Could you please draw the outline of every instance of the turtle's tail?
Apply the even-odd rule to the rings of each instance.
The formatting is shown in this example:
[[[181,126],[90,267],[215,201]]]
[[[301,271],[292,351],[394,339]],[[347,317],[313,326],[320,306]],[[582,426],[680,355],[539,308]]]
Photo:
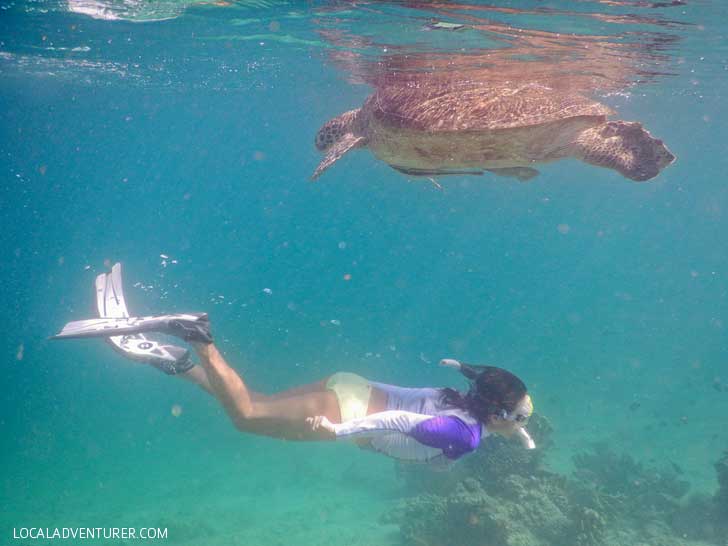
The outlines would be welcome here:
[[[647,181],[658,175],[662,169],[674,161],[675,157],[664,144],[662,140],[653,138],[638,122],[612,121],[586,130],[580,134],[575,143],[575,155],[588,163],[616,170],[626,177],[636,181]]]

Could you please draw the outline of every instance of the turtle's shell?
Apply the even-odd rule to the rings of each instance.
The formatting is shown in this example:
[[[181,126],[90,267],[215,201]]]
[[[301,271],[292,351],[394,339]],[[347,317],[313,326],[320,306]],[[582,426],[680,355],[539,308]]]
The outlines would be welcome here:
[[[603,105],[580,95],[558,92],[540,84],[528,84],[512,87],[461,86],[423,87],[382,87],[368,98],[363,108],[364,113],[372,117],[378,122],[391,127],[430,132],[477,131],[529,127],[584,116],[602,118],[611,114],[611,110]]]

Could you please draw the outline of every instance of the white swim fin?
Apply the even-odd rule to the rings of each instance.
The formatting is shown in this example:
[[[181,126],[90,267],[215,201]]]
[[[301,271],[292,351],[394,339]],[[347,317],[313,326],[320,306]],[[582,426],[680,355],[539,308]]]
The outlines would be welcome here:
[[[123,293],[121,270],[121,264],[117,263],[112,268],[111,272],[98,275],[95,284],[98,314],[100,318],[69,322],[61,331],[50,339],[64,339],[98,337],[104,337],[117,352],[130,359],[153,365],[168,374],[175,374],[187,371],[194,365],[190,359],[189,351],[176,345],[166,344],[151,338],[147,332],[160,332],[178,336],[189,341],[211,341],[207,316],[203,313],[164,315],[130,318]]]

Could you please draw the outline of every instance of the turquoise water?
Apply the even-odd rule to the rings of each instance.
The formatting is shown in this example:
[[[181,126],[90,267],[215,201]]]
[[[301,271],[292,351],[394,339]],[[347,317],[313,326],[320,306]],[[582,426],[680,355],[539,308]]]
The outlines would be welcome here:
[[[507,2],[487,4],[258,2],[217,5],[21,1],[0,3],[0,181],[3,374],[0,543],[55,543],[12,539],[20,527],[167,527],[167,544],[443,544],[427,531],[416,538],[389,514],[420,494],[393,461],[346,445],[288,443],[237,433],[213,399],[190,385],[121,358],[100,341],[47,342],[66,321],[93,316],[93,278],[117,260],[123,262],[129,307],[137,314],[207,310],[224,354],[253,388],[270,393],[345,370],[393,384],[465,386],[453,373],[435,366],[443,356],[507,367],[523,377],[554,434],[542,462],[549,472],[572,476],[575,456],[598,444],[691,485],[669,510],[650,514],[664,544],[722,544],[719,529],[727,493],[696,505],[690,494],[714,495],[719,488],[713,465],[728,447],[727,296],[728,282],[725,97],[728,92],[728,10],[719,2]],[[314,184],[307,181],[321,158],[312,141],[323,122],[358,105],[382,82],[457,79],[483,83],[532,79],[586,94],[615,109],[615,119],[638,120],[676,154],[678,160],[649,183],[633,183],[613,172],[568,159],[538,167],[542,175],[527,184],[497,177],[441,177],[442,188],[398,174],[366,150],[349,153]],[[650,540],[616,512],[608,522],[638,542]],[[485,532],[452,543],[502,544]],[[456,530],[458,522],[439,512],[426,521]],[[674,524],[700,512],[702,532]],[[463,478],[462,469],[436,479],[454,488]],[[466,25],[458,31],[428,28],[437,21]],[[640,499],[637,485],[622,496]],[[140,541],[101,540],[105,545]]]

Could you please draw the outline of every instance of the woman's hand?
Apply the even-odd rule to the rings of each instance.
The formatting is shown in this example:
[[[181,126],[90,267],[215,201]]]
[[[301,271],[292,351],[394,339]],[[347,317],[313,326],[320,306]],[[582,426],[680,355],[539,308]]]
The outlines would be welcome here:
[[[335,428],[334,424],[330,422],[328,418],[324,416],[315,416],[313,417],[309,417],[305,420],[311,427],[313,431],[321,430],[325,430],[335,435]]]

